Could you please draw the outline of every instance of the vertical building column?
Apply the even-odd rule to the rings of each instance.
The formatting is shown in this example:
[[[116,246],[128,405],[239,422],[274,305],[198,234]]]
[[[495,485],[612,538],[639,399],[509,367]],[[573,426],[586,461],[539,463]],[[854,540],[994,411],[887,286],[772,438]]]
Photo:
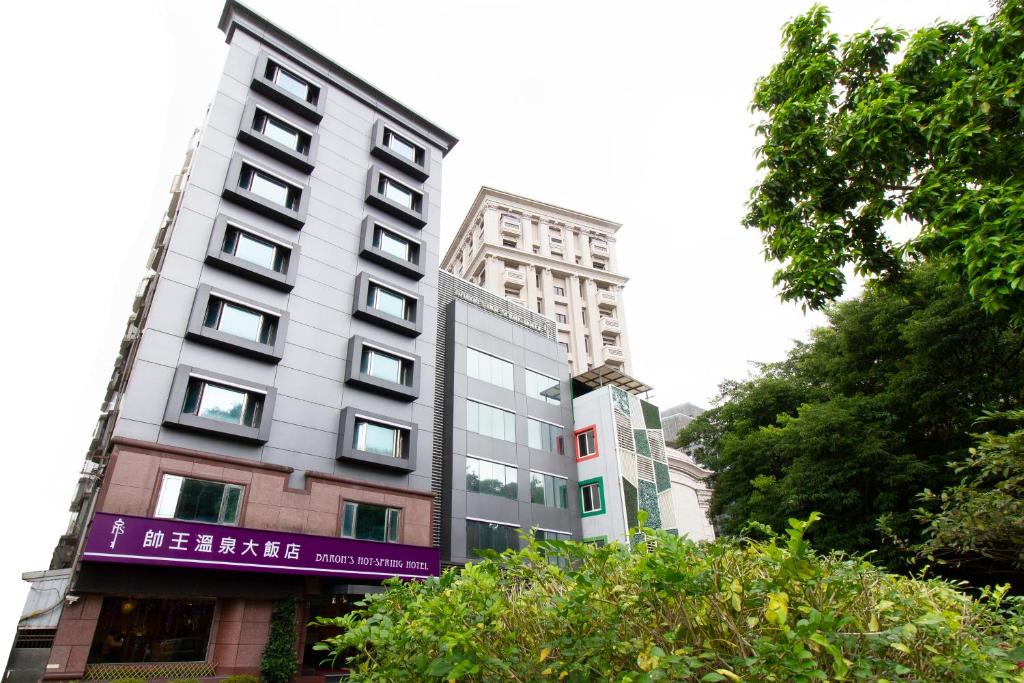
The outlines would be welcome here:
[[[540,313],[537,303],[539,295],[539,289],[537,285],[537,275],[538,271],[536,266],[527,263],[525,270],[526,276],[526,285],[525,289],[527,302],[526,307],[531,310]]]
[[[581,247],[581,265],[589,268],[593,267],[593,262],[591,256],[591,236],[581,231],[580,235]]]
[[[566,286],[569,303],[570,326],[572,337],[572,354],[574,358],[574,369],[577,374],[587,369],[589,355],[586,350],[584,337],[587,327],[583,325],[580,310],[582,302],[580,295],[580,281],[578,275],[572,274],[567,277]],[[591,338],[591,348],[595,341]]]
[[[623,352],[625,359],[623,366],[623,371],[627,374],[633,374],[631,356],[625,321],[626,317],[624,308],[623,287],[618,286],[614,288],[617,300],[616,311],[616,317],[619,321],[620,327],[619,344]]]
[[[550,268],[544,267],[542,271],[542,291],[543,305],[540,313],[554,320],[554,306],[553,275]]]
[[[493,207],[485,207],[483,214],[484,219],[483,224],[483,244],[501,245],[501,241],[499,231],[499,211]]]
[[[577,254],[576,243],[576,233],[567,225],[563,230],[563,247],[565,255],[565,259],[568,263],[575,264],[575,257]]]
[[[504,262],[489,254],[485,256],[485,289],[500,296],[504,297],[504,287],[503,274]]]
[[[603,364],[603,338],[600,331],[600,312],[597,303],[596,294],[597,290],[596,283],[591,277],[584,280],[584,300],[588,313],[588,327],[592,341],[592,361],[595,366]]]
[[[609,254],[608,261],[608,270],[613,273],[619,273],[618,265],[615,242],[613,238],[610,235],[606,240]]]
[[[538,225],[540,242],[540,255],[547,257],[551,257],[549,237],[550,236],[548,223],[542,219],[539,219]]]

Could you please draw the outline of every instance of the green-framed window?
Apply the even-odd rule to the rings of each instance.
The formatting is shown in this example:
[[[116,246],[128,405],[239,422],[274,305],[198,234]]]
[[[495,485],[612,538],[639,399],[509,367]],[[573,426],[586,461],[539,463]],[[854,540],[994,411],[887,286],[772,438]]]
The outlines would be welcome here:
[[[579,482],[580,513],[582,517],[592,516],[606,513],[605,496],[602,477],[598,477],[591,479]]]

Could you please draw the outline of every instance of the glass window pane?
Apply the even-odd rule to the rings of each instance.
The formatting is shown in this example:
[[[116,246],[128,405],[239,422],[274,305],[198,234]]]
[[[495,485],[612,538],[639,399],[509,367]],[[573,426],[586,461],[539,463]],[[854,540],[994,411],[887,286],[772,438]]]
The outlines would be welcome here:
[[[177,519],[214,523],[219,523],[225,484],[185,478],[182,484],[174,516]]]
[[[355,538],[363,540],[384,541],[386,537],[385,530],[387,509],[380,506],[363,504],[359,504],[355,527]]]
[[[243,489],[239,486],[226,486],[226,493],[220,523],[229,524],[233,524],[237,523],[240,510],[240,505]]]
[[[361,422],[357,429],[357,433],[362,430],[362,450],[378,454],[398,457],[400,454],[396,452],[396,429],[373,423]]]
[[[467,376],[475,378],[479,378],[479,370],[480,354],[472,348],[467,348]]]
[[[172,518],[176,509],[183,478],[176,475],[165,475],[163,480],[156,510],[154,515],[159,518]]]
[[[385,136],[385,144],[391,149],[401,156],[411,161],[416,162],[416,147],[407,141],[399,137],[390,131],[386,131]]]
[[[238,424],[242,423],[243,410],[247,396],[244,391],[207,383],[203,389],[197,411],[197,416]]]
[[[350,538],[354,537],[355,533],[355,520],[357,512],[357,504],[345,501],[344,505],[342,531],[342,536]]]
[[[388,508],[387,533],[387,541],[397,543],[399,539],[400,523],[400,510],[392,508]]]
[[[275,269],[275,255],[276,249],[274,245],[254,237],[245,233],[239,232],[234,254],[238,257],[251,263],[270,269]]]
[[[215,607],[215,600],[192,598],[185,600],[172,600],[130,597],[104,597],[96,624],[88,659],[89,663],[166,662],[203,662],[206,658]]]
[[[300,135],[298,131],[267,115],[264,120],[263,132],[264,136],[281,144],[290,149],[298,151],[300,139]]]
[[[556,495],[555,506],[564,509],[568,509],[568,481],[564,479],[558,478],[556,481]]]
[[[536,449],[541,449],[540,424],[538,421],[529,418],[528,423],[528,447]]]
[[[530,485],[531,483],[531,502],[538,504],[544,504],[544,485],[543,476],[537,473],[531,472]]]
[[[392,382],[401,383],[401,374],[402,362],[399,358],[370,349],[363,352],[369,359],[367,372],[370,376]]]
[[[308,101],[308,83],[287,71],[278,67],[275,73],[275,82],[283,89],[301,99]]]
[[[471,401],[467,401],[467,429],[473,432],[480,433],[479,412],[479,404]]]
[[[505,424],[505,439],[511,441],[515,441],[515,418],[514,413],[504,412]]]
[[[378,228],[378,232],[379,238],[377,246],[384,252],[405,260],[410,260],[410,243],[387,231],[382,230]]]
[[[222,305],[220,318],[217,328],[221,331],[253,341],[259,341],[263,319],[263,315],[255,311],[225,301]]]
[[[371,285],[371,304],[378,310],[384,313],[400,318],[405,319],[406,315],[406,298],[403,296],[375,285]]]
[[[414,206],[414,193],[409,189],[383,176],[380,181],[382,194],[387,198],[411,210]]]
[[[288,186],[284,183],[268,176],[258,171],[253,171],[248,189],[255,194],[271,201],[287,207],[289,190]]]

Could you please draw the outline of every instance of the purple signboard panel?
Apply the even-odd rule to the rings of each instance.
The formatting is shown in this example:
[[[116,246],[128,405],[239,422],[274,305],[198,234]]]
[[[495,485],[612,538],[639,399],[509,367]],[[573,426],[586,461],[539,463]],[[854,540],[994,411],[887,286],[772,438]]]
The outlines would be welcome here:
[[[366,579],[400,578],[417,579],[440,575],[439,551],[435,548],[365,541],[124,515],[95,513],[82,557],[88,561],[184,567]]]

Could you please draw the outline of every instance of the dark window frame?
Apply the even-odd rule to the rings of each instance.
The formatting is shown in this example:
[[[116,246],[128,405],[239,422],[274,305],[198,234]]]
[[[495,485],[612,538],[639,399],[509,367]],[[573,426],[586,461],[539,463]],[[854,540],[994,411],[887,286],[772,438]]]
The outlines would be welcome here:
[[[374,124],[372,132],[373,140],[371,155],[397,168],[412,177],[422,182],[429,178],[431,158],[430,147],[417,136],[391,123],[386,123],[379,118]],[[405,140],[422,152],[422,160],[418,162],[411,161],[393,150],[384,141],[386,131]]]
[[[251,86],[253,90],[269,98],[284,107],[315,123],[319,123],[323,118],[327,100],[325,84],[321,80],[311,76],[309,70],[300,67],[291,61],[261,50],[258,55]],[[317,90],[315,103],[305,100],[284,89],[266,75],[268,67],[271,63],[298,76]]]
[[[352,315],[357,318],[368,321],[407,336],[414,337],[421,335],[423,329],[424,309],[424,296],[391,283],[381,278],[369,275],[365,270],[357,275],[354,292]],[[394,291],[410,300],[413,304],[412,319],[405,319],[385,313],[369,305],[367,300],[371,283]]]
[[[284,348],[289,318],[288,312],[207,284],[201,284],[197,289],[187,327],[186,337],[191,340],[244,354],[261,360],[277,363],[283,358]],[[272,344],[248,340],[204,325],[206,313],[211,297],[234,301],[244,306],[259,309],[277,318],[275,338]]]
[[[313,171],[319,145],[319,134],[289,120],[278,112],[253,98],[248,98],[236,137],[244,143],[262,152],[307,174]],[[254,128],[257,111],[279,120],[286,125],[296,129],[299,133],[307,136],[307,152],[301,152],[290,148],[283,144],[264,135]]]
[[[341,410],[336,455],[336,459],[358,464],[404,473],[410,473],[416,471],[418,428],[415,423],[405,421],[359,409],[353,406],[347,406]],[[408,436],[406,457],[393,457],[358,449],[352,443],[355,435],[357,418],[372,422],[378,422],[404,430]]]
[[[257,444],[262,444],[268,442],[276,397],[276,387],[263,385],[238,378],[186,365],[179,365],[175,371],[164,414],[163,425],[193,431],[217,435]],[[251,392],[264,395],[259,426],[250,426],[233,424],[184,412],[184,401],[189,382],[192,377],[239,387]]]
[[[349,341],[346,362],[345,383],[403,401],[413,401],[419,397],[421,364],[420,356],[398,348],[367,339],[358,335],[353,335]],[[410,363],[409,375],[410,383],[406,384],[392,382],[362,372],[362,357],[366,349],[376,350],[402,358]]]
[[[424,241],[413,236],[399,228],[368,214],[364,218],[362,222],[360,240],[360,256],[415,280],[423,278],[425,274],[426,248]],[[374,240],[375,232],[378,227],[382,229],[395,234],[415,245],[417,253],[416,261],[404,260],[379,248],[374,246]]]
[[[219,214],[215,220],[205,259],[206,263],[216,266],[268,286],[284,291],[291,291],[295,285],[298,269],[297,264],[301,249],[299,244],[281,239],[271,234],[223,214]],[[288,264],[285,271],[281,272],[252,263],[235,255],[222,251],[227,232],[231,228],[244,232],[259,239],[273,243],[280,248],[288,250]]]
[[[367,171],[366,195],[365,199],[366,203],[416,227],[421,228],[428,223],[429,194],[423,188],[419,188],[375,164]],[[418,210],[407,207],[387,197],[378,190],[382,175],[398,184],[405,186],[420,196],[420,205]]]
[[[276,220],[300,231],[307,218],[310,190],[309,184],[298,181],[274,170],[268,168],[266,164],[236,152],[232,157],[222,193],[223,197],[255,212]],[[300,194],[298,205],[294,210],[265,198],[239,185],[241,173],[245,165],[267,174],[299,190]]]

